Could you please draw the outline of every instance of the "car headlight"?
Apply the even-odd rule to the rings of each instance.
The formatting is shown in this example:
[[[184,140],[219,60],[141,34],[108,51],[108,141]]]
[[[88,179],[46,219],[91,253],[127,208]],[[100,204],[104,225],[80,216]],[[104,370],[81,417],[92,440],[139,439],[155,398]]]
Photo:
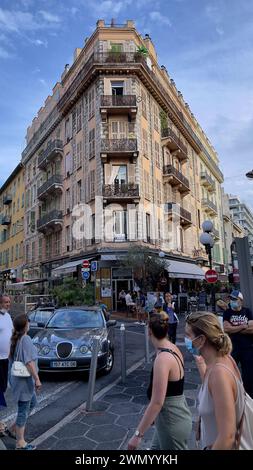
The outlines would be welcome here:
[[[50,351],[50,350],[49,346],[45,345],[46,346],[42,346],[39,351],[39,354],[42,355],[48,355]]]
[[[87,353],[89,349],[86,345],[82,345],[80,348],[81,355],[82,354],[86,354]]]
[[[41,347],[39,343],[33,343],[37,350],[37,352],[39,352]]]

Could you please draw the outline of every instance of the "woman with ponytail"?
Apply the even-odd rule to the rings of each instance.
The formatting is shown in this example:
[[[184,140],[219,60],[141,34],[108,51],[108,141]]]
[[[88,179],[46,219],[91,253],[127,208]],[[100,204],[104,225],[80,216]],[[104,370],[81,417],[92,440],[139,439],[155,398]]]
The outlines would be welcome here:
[[[194,356],[202,381],[202,386],[199,393],[199,413],[200,417],[198,435],[198,440],[201,440],[202,447],[206,450],[229,450],[234,448],[238,428],[244,409],[244,390],[241,379],[240,374],[235,362],[231,357],[232,345],[229,336],[224,332],[216,315],[207,312],[201,313],[196,312],[189,315],[186,320],[185,335],[185,343],[187,348]]]
[[[186,450],[192,427],[192,417],[183,393],[184,381],[184,366],[183,357],[180,351],[173,343],[168,340],[169,320],[167,313],[163,311],[158,312],[158,307],[155,313],[150,313],[149,324],[149,333],[151,341],[156,351],[156,356],[151,374],[150,384],[148,388],[147,393],[150,402],[140,422],[134,435],[129,442],[128,449],[133,450],[139,447],[142,438],[151,425],[155,422],[155,433],[151,448],[151,450]]]
[[[36,404],[36,399],[35,388],[38,392],[42,386],[38,375],[37,366],[37,351],[30,338],[27,334],[29,327],[28,317],[22,314],[14,318],[13,325],[14,327],[11,339],[10,356],[10,363],[11,367],[15,360],[23,362],[31,375],[27,377],[19,377],[11,374],[10,378],[10,382],[13,395],[18,407],[17,419],[15,424],[16,442],[16,450],[34,450],[36,446],[26,443],[24,436],[26,423],[30,413]]]

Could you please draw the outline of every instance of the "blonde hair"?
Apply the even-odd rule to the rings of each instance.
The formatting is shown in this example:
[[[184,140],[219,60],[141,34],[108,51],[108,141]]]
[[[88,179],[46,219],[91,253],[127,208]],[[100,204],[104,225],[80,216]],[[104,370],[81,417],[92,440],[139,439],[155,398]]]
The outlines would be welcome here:
[[[219,321],[217,317],[213,313],[205,312],[197,312],[191,314],[187,317],[186,322],[191,328],[193,332],[196,336],[200,335],[204,335],[207,339],[210,344],[218,351],[219,355],[224,356],[230,354],[232,350],[232,344],[230,339],[228,335],[223,331]]]

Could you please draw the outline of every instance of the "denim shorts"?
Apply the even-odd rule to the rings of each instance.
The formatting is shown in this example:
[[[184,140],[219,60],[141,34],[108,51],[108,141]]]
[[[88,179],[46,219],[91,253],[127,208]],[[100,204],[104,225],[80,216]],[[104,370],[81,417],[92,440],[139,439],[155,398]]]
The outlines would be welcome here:
[[[18,427],[24,427],[31,412],[36,405],[37,401],[36,399],[36,395],[34,394],[31,399],[30,401],[18,401],[18,411],[17,415],[16,424]]]

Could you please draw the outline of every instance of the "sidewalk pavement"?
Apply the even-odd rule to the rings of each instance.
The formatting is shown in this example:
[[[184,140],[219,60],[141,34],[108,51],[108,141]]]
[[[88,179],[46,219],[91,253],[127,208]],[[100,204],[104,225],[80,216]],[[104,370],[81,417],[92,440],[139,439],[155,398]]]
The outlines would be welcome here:
[[[93,412],[86,412],[84,406],[73,419],[66,423],[47,439],[37,445],[37,449],[80,450],[123,450],[127,449],[128,441],[135,431],[142,417],[148,402],[146,394],[152,363],[148,364],[143,363],[127,376],[125,384],[119,382],[96,401],[93,404]],[[189,444],[189,449],[196,449],[195,442],[195,423],[197,419],[196,399],[198,390],[200,383],[200,378],[192,356],[187,352],[183,343],[183,335],[181,332],[178,336],[179,346],[184,355],[185,361],[185,383],[184,392],[193,417],[193,429]],[[142,440],[140,449],[149,449],[151,445],[152,439],[154,432],[154,427],[152,427],[147,432]]]
[[[143,362],[127,376],[125,384],[118,382],[101,396],[93,403],[92,412],[86,412],[84,404],[64,419],[44,435],[44,440],[40,437],[33,442],[37,445],[37,449],[52,450],[127,450],[127,444],[137,427],[142,417],[148,402],[146,394],[152,363],[147,364]],[[193,429],[189,444],[189,449],[195,449],[194,428],[197,417],[196,402],[200,379],[193,357],[186,350],[183,341],[183,325],[180,325],[177,344],[183,353],[185,360],[185,383],[184,392],[193,417]],[[151,427],[147,432],[142,440],[140,449],[150,449],[155,427]],[[13,448],[14,440],[9,447],[9,440],[4,442],[8,448]]]

